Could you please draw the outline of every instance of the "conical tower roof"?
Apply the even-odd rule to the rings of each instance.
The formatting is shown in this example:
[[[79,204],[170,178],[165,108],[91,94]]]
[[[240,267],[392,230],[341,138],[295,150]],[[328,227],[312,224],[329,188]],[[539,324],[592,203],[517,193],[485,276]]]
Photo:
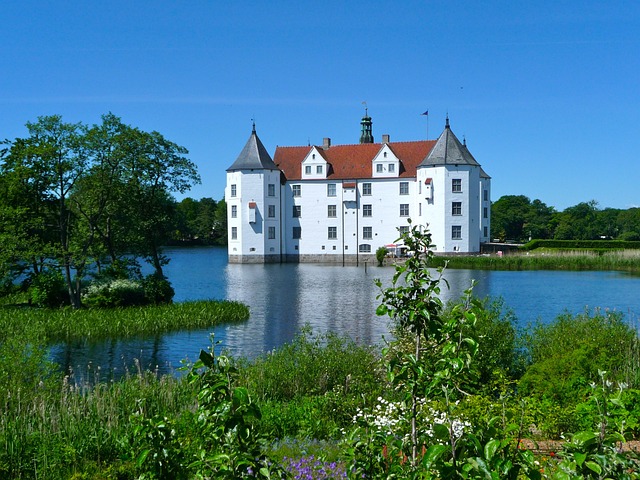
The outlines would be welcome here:
[[[278,170],[278,168],[275,164],[264,146],[257,135],[254,123],[253,125],[252,133],[240,154],[232,165],[227,170],[227,172],[242,170],[260,169],[267,170]]]
[[[449,120],[447,117],[445,128],[433,148],[427,156],[421,163],[420,166],[447,165],[468,165],[479,166],[479,163],[475,160],[466,147],[462,144],[451,130],[449,124]]]

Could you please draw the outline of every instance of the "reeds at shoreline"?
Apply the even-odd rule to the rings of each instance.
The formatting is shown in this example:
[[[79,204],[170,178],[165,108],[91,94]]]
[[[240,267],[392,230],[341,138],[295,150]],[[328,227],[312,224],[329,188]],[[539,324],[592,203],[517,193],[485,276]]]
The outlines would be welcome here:
[[[615,250],[605,251],[583,250],[540,250],[542,251],[509,253],[501,256],[495,254],[479,255],[436,256],[432,260],[432,266],[436,267],[445,265],[449,268],[479,269],[496,270],[572,270],[576,271],[587,270],[609,270],[633,272],[640,272],[640,250]]]
[[[78,309],[68,308],[54,309],[38,308],[27,306],[5,306],[0,308],[0,336],[7,336],[17,334],[27,329],[32,332],[36,332],[45,343],[81,338],[120,338],[188,329],[206,328],[223,323],[235,323],[247,320],[249,315],[248,307],[238,302],[228,301],[190,301],[163,305],[101,309]]]

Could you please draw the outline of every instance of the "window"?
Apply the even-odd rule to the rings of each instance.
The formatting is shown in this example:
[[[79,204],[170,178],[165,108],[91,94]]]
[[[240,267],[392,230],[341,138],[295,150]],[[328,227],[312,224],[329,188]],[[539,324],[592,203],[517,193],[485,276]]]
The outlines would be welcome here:
[[[292,236],[293,239],[300,239],[301,237],[301,227],[297,226],[299,227],[293,227]]]
[[[363,211],[362,209],[363,215],[363,217],[371,217],[372,215],[372,205],[370,204],[367,204],[363,205]]]
[[[292,214],[294,218],[298,218],[301,217],[301,206],[299,205],[294,205]]]
[[[483,235],[485,238],[488,237],[488,227],[485,226],[483,229]]]
[[[232,227],[231,230],[231,239],[233,240],[237,239],[237,227]]]
[[[409,216],[409,204],[400,204],[400,216],[406,217]]]
[[[307,174],[307,175],[311,174],[311,167],[312,166],[309,165],[305,166],[305,174]]]
[[[378,173],[382,173],[383,171],[383,164],[377,164],[376,167],[376,172]]]
[[[275,196],[275,184],[268,184],[268,196],[272,197]]]
[[[372,187],[371,183],[363,183],[362,186],[362,195],[371,195]]]
[[[388,171],[391,173],[395,172],[395,164],[389,164],[388,167]]]
[[[483,207],[483,218],[488,218],[488,209],[487,207]]]
[[[386,158],[387,158],[387,154],[386,150],[383,154],[383,157]]]
[[[462,180],[460,179],[452,179],[452,192],[462,192]]]
[[[296,197],[300,197],[301,195],[301,185],[292,185],[293,196]]]
[[[231,187],[231,197],[236,197],[237,193],[237,186],[236,184],[232,184]]]
[[[371,245],[369,244],[360,244],[359,247],[359,252],[362,253],[371,253]]]
[[[337,215],[337,209],[336,205],[328,205],[327,208],[327,216],[330,218],[335,218]]]
[[[268,205],[268,217],[271,218],[275,218],[276,215],[275,214],[276,210],[275,205]]]
[[[400,195],[408,195],[409,193],[409,182],[400,182],[399,186],[400,192],[399,190]]]
[[[483,199],[484,201],[488,201],[488,190],[485,189],[483,192]]]
[[[327,196],[331,197],[335,197],[336,195],[336,184],[328,184],[327,187]]]
[[[321,165],[317,165],[316,168],[316,173],[318,174],[322,174],[323,172],[323,166]]]
[[[334,227],[328,227],[328,239],[333,240],[337,239],[337,227],[333,226]]]
[[[463,227],[454,225],[453,227],[452,225],[452,231],[451,238],[455,240],[456,239],[461,239],[462,237],[462,228]]]
[[[452,215],[457,216],[462,215],[462,202],[452,202]]]
[[[232,205],[231,208],[231,217],[233,218],[237,218],[237,207],[236,205]]]
[[[268,229],[268,239],[275,239],[276,237],[276,227],[274,226],[269,226]]]
[[[408,234],[409,232],[409,226],[407,225],[403,226],[400,226],[398,229],[400,234]]]
[[[373,236],[372,231],[372,227],[363,227],[363,239],[371,240]]]

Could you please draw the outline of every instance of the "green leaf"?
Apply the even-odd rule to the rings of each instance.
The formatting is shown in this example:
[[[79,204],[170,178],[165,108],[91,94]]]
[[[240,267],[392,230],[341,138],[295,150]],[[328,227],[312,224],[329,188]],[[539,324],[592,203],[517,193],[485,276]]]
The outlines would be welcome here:
[[[442,456],[449,448],[445,445],[436,444],[429,447],[425,453],[422,461],[426,468],[428,468]]]
[[[203,363],[203,365],[208,368],[213,368],[214,366],[214,359],[212,355],[208,352],[202,349],[199,356],[199,360]]]
[[[585,464],[588,468],[599,475],[602,473],[602,469],[600,465],[595,462],[591,461],[587,461]]]
[[[484,448],[484,453],[485,457],[487,460],[491,460],[495,454],[500,445],[500,441],[496,439],[493,439],[487,443]]]
[[[573,455],[576,463],[580,468],[588,456],[586,455],[588,454],[580,452],[575,452]]]
[[[150,452],[150,449],[144,449],[139,455],[136,462],[136,465],[138,468],[142,466]]]

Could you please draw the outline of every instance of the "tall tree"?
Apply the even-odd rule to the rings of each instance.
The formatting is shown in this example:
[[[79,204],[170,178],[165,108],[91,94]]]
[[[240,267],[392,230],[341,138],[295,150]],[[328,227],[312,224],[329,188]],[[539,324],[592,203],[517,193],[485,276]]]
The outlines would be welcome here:
[[[108,113],[102,117],[102,123],[89,128],[81,124],[64,123],[58,115],[39,118],[37,122],[27,124],[29,137],[11,142],[0,158],[0,240],[11,240],[2,251],[0,262],[3,276],[11,265],[30,265],[34,274],[38,274],[46,263],[61,271],[65,278],[71,303],[79,308],[81,281],[90,262],[99,262],[104,256],[113,262],[128,254],[142,256],[151,262],[159,276],[163,277],[162,267],[166,262],[160,250],[175,218],[173,192],[184,192],[199,180],[195,165],[186,158],[187,149],[165,139],[159,132],[147,133],[123,124],[118,117]]]
[[[78,179],[85,173],[88,163],[86,153],[81,139],[84,133],[84,127],[80,124],[65,123],[59,115],[39,117],[37,122],[26,124],[30,137],[14,142],[5,162],[5,170],[18,188],[24,189],[29,196],[26,208],[49,229],[55,232],[56,240],[50,242],[51,250],[40,253],[43,257],[51,254],[58,262],[65,278],[71,303],[76,307],[80,306],[79,280],[85,267],[87,258],[82,250],[75,250],[72,241],[74,219],[69,203],[69,198]],[[74,279],[74,269],[77,273]]]
[[[169,237],[173,227],[175,203],[169,194],[177,192],[184,193],[194,184],[201,182],[196,167],[186,156],[187,149],[167,140],[158,132],[147,133],[136,129],[132,129],[128,132],[130,153],[126,156],[123,180],[124,184],[124,195],[121,199],[123,211],[127,213],[130,228],[132,246],[137,254],[145,257],[153,265],[157,276],[164,277],[163,268],[167,259],[161,254],[161,247]]]

